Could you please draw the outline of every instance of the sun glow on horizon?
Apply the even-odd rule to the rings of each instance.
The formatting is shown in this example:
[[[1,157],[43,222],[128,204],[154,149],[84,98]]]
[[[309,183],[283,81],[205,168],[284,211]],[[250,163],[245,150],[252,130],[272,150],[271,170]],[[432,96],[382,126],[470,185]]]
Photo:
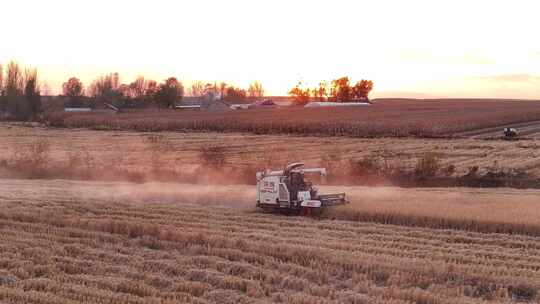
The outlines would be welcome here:
[[[0,63],[5,64],[12,59],[39,68],[41,80],[46,81],[56,94],[70,76],[79,77],[87,85],[102,73],[119,72],[123,82],[131,82],[138,74],[160,81],[172,75],[188,84],[195,80],[226,82],[245,87],[253,80],[261,81],[269,95],[283,95],[300,80],[315,85],[320,81],[347,75],[355,80],[372,79],[376,83],[372,96],[463,97],[540,98],[540,40],[536,39],[540,21],[536,16],[540,8],[540,2],[527,0],[511,3],[507,1],[391,1],[332,1],[328,0],[308,1],[246,1],[241,0],[225,1],[200,0],[196,1],[114,1],[21,0],[2,2],[3,25],[16,25],[3,32],[0,50]]]

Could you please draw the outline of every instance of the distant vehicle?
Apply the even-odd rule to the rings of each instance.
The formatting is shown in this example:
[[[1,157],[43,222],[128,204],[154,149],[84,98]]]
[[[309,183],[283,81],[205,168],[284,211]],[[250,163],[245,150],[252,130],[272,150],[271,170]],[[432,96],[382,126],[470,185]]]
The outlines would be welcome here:
[[[270,108],[274,108],[279,106],[270,99],[265,99],[263,100],[256,101],[251,104],[249,104],[247,108],[250,109],[255,109]]]
[[[514,128],[504,128],[503,132],[506,139],[512,139],[517,138],[518,134],[517,130]]]

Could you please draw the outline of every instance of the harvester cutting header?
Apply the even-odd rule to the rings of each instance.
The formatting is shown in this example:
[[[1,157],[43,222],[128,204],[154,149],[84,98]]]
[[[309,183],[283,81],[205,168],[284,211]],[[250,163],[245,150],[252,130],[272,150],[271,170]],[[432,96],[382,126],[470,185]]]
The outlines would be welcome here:
[[[344,193],[322,195],[318,193],[318,189],[314,187],[310,181],[306,180],[305,175],[312,173],[319,174],[322,178],[326,178],[327,172],[325,168],[303,168],[304,163],[291,163],[284,170],[274,171],[268,170],[256,173],[257,181],[257,206],[264,209],[286,211],[290,213],[305,214],[310,214],[320,212],[322,208],[348,203]]]

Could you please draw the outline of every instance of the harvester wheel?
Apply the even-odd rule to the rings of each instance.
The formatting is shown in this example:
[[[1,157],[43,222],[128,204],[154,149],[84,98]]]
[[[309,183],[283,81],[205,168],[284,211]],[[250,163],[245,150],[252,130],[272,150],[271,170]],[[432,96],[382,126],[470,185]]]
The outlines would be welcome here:
[[[307,207],[302,207],[300,213],[300,215],[305,216],[309,216],[311,213],[311,208]]]
[[[311,215],[317,217],[321,216],[322,212],[323,212],[323,208],[311,208],[313,209],[311,213]]]
[[[300,211],[300,215],[305,216],[320,216],[322,213],[322,208],[315,208],[307,207],[303,207]]]

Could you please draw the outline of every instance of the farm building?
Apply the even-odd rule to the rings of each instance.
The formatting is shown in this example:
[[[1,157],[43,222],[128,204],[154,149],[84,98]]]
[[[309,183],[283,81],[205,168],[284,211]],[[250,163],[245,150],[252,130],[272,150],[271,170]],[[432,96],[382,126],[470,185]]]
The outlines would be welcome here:
[[[304,107],[308,108],[325,107],[334,107],[353,106],[370,106],[371,104],[372,103],[364,102],[315,102],[309,102],[309,103],[304,106]]]
[[[201,105],[178,105],[174,107],[174,109],[179,110],[201,110]]]
[[[184,97],[180,105],[175,106],[175,109],[180,110],[197,110],[218,111],[227,111],[232,110],[231,103],[218,99],[211,99],[203,97]]]
[[[64,110],[64,112],[92,112],[92,108],[84,107],[65,107]]]
[[[233,104],[229,106],[231,107],[230,108],[234,110],[245,110],[249,109],[250,104]]]
[[[203,105],[203,108],[209,111],[228,111],[233,110],[233,109],[230,104],[222,100],[216,100]]]
[[[275,108],[280,106],[272,101],[274,100],[266,99],[253,101],[253,99],[238,99],[230,100],[212,99],[196,97],[188,97],[183,99],[180,105],[175,106],[175,109],[180,110],[197,110],[218,111],[241,110],[254,109],[271,108]]]
[[[236,102],[228,102],[232,105],[230,107],[235,110],[259,109],[270,108],[274,108],[278,107],[278,104],[274,103],[271,99],[263,99],[261,100],[257,100],[253,101],[247,100],[243,100]]]
[[[242,110],[247,109],[251,102],[249,99],[228,99],[223,101],[224,103],[228,104],[229,108],[233,110]]]

